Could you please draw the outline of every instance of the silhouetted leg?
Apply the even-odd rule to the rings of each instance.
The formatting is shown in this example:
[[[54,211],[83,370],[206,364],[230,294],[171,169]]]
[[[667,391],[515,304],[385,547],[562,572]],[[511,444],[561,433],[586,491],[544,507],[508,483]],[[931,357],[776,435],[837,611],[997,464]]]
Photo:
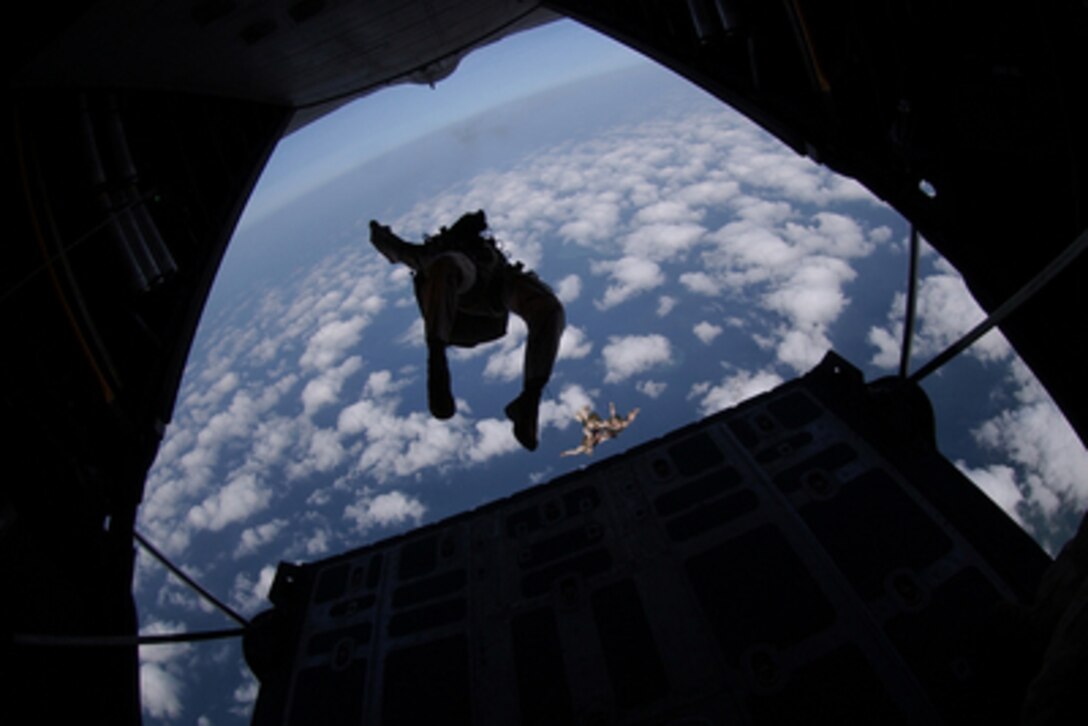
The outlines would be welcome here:
[[[417,298],[424,318],[425,336],[429,346],[433,342],[448,346],[450,341],[457,310],[458,299],[462,289],[462,282],[465,276],[462,268],[449,254],[435,257],[426,267],[425,272],[421,275]]]
[[[523,376],[523,389],[519,396],[506,407],[505,414],[513,421],[515,438],[528,450],[536,450],[538,443],[538,410],[543,389],[551,375],[558,352],[562,332],[565,326],[565,314],[562,305],[548,286],[532,275],[520,272],[512,272],[507,282],[508,308],[526,322],[528,330]]]
[[[542,389],[551,375],[557,355],[561,336],[565,326],[565,314],[562,304],[548,286],[533,275],[518,272],[511,275],[508,293],[508,308],[524,320],[528,329],[528,334],[524,365],[524,385],[526,389],[536,387]]]
[[[462,262],[450,255],[440,255],[427,264],[425,271],[420,277],[417,295],[424,321],[425,335],[428,351],[427,371],[428,375],[428,402],[431,413],[438,419],[447,419],[453,416],[456,409],[445,350],[449,343],[457,310],[458,297],[465,287],[467,275]]]

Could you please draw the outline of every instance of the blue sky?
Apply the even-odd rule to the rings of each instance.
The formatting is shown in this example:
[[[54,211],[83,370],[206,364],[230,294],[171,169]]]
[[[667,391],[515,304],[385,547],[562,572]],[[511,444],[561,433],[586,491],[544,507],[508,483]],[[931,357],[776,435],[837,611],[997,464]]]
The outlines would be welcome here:
[[[464,58],[454,73],[432,87],[424,85],[404,84],[382,89],[348,104],[283,138],[262,175],[241,223],[250,224],[307,192],[366,161],[430,133],[499,105],[577,80],[646,61],[641,55],[572,21],[562,20],[500,40],[476,50]]]

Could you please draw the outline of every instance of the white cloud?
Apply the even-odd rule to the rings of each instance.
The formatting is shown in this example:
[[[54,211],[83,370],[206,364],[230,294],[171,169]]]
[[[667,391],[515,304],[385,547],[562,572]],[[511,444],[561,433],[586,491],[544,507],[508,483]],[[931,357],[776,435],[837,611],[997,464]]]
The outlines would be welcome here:
[[[602,349],[602,357],[606,369],[605,382],[612,383],[621,381],[652,368],[668,364],[672,359],[672,351],[669,339],[659,334],[650,335],[610,336],[608,344]]]
[[[346,506],[342,517],[351,520],[359,533],[365,533],[375,527],[387,527],[411,522],[418,525],[427,510],[421,501],[396,490],[375,495],[367,488],[359,493],[355,502]]]
[[[314,470],[320,472],[328,472],[339,466],[346,459],[346,452],[341,442],[339,434],[336,430],[320,429],[313,432],[310,438],[310,445],[306,459],[306,463]]]
[[[688,223],[680,224],[655,223],[637,228],[623,240],[623,249],[629,257],[657,261],[668,261],[680,256],[695,245],[707,232],[701,225]]]
[[[831,343],[825,333],[823,328],[814,326],[809,328],[780,329],[780,339],[776,347],[776,356],[779,361],[789,366],[799,373],[804,373],[816,366],[822,359],[831,347]]]
[[[744,219],[727,224],[709,238],[715,245],[702,253],[705,274],[712,274],[720,287],[729,288],[739,292],[749,285],[772,282],[778,277],[789,274],[803,259],[802,250],[788,243],[772,224],[757,224]]]
[[[329,550],[329,541],[331,534],[329,530],[324,528],[317,528],[309,538],[307,538],[304,545],[307,555],[314,556],[326,554]]]
[[[875,244],[884,244],[891,240],[893,232],[890,228],[884,225],[882,225],[869,230],[869,241]]]
[[[1053,516],[1063,504],[1080,512],[1088,507],[1088,453],[1060,411],[1023,363],[1017,360],[1011,369],[1016,391],[1016,404],[981,424],[973,432],[980,445],[1008,458],[1020,470],[1028,499],[1040,509],[1045,516]]]
[[[242,390],[235,393],[228,408],[211,416],[197,435],[194,449],[190,453],[194,461],[206,456],[214,457],[219,447],[231,440],[245,438],[262,413],[275,403],[274,399],[256,399],[247,391]],[[183,457],[182,466],[186,464]]]
[[[362,336],[362,331],[368,322],[364,315],[357,315],[345,320],[334,320],[325,324],[309,338],[304,352],[298,361],[303,368],[325,369],[337,361],[346,350],[358,344]]]
[[[352,356],[336,367],[327,369],[307,383],[302,392],[300,397],[304,406],[304,411],[307,416],[312,416],[315,412],[328,405],[337,401],[344,383],[349,377],[360,370],[363,364],[360,356]]]
[[[582,328],[572,325],[567,325],[561,337],[557,360],[570,359],[581,359],[589,355],[593,347],[592,341]]]
[[[250,441],[250,448],[246,464],[262,470],[275,466],[282,462],[289,449],[299,440],[303,423],[293,418],[279,415],[268,417],[257,424]]]
[[[252,473],[242,473],[232,480],[222,489],[209,496],[200,504],[192,507],[188,512],[187,521],[194,529],[207,529],[217,531],[232,523],[243,521],[269,505],[273,493]]]
[[[497,379],[505,381],[512,381],[520,378],[522,374],[525,352],[525,345],[524,341],[512,348],[505,340],[500,349],[490,355],[484,369],[483,374],[486,379]],[[512,343],[516,339],[510,338],[508,342]]]
[[[772,230],[784,224],[796,215],[791,202],[786,199],[777,199],[745,193],[736,197],[730,202],[730,206],[735,210],[736,221],[731,223],[718,232],[719,238],[728,231],[739,232],[758,230]],[[744,246],[751,249],[751,245]]]
[[[871,363],[879,368],[892,369],[899,366],[903,348],[901,342],[901,338],[897,338],[887,328],[876,326],[871,326],[867,336],[868,342],[878,350],[871,358]],[[902,326],[900,322],[898,333],[902,332]]]
[[[416,348],[422,348],[425,344],[425,324],[421,317],[417,317],[401,335],[397,337],[396,342],[401,345]]]
[[[514,437],[510,422],[504,419],[487,418],[476,422],[475,427],[477,434],[474,444],[468,451],[468,458],[475,462],[482,462],[497,456],[517,451],[521,446]]]
[[[700,413],[704,416],[732,407],[759,394],[770,390],[783,383],[783,379],[773,371],[763,370],[752,372],[741,370],[725,378],[718,385],[712,385],[707,382],[693,385],[689,397],[701,397],[700,406]]]
[[[580,276],[576,274],[570,274],[563,278],[556,284],[555,291],[557,296],[562,303],[568,304],[574,301],[580,296],[582,285]]]
[[[138,647],[140,664],[139,668],[141,707],[144,713],[155,719],[174,720],[180,718],[184,710],[183,703],[184,686],[183,682],[184,664],[180,662],[191,650],[191,645],[183,643],[172,643],[159,645],[142,645]],[[155,620],[139,630],[142,635],[159,635],[184,632],[186,628],[182,624]]]
[[[829,212],[820,212],[813,215],[814,225],[802,225],[787,221],[784,234],[807,253],[831,256],[842,259],[865,257],[873,251],[873,246],[866,238],[864,231],[856,220],[840,214]]]
[[[340,306],[340,313],[357,312],[369,319],[381,312],[386,304],[385,299],[374,292],[377,286],[373,280],[365,276],[357,279]]]
[[[164,611],[166,607],[179,608],[188,612],[212,612],[214,607],[193,590],[176,578],[166,576],[156,594],[156,603],[158,611]],[[202,575],[199,569],[189,564],[182,564],[181,568],[183,572],[199,581]],[[156,561],[153,566],[161,573],[163,572],[161,564]]]
[[[604,310],[620,304],[631,298],[665,283],[665,277],[659,265],[651,260],[626,255],[618,260],[594,262],[591,267],[593,274],[607,274],[612,282],[606,289],[603,297],[594,302],[600,310]]]
[[[772,287],[762,298],[763,307],[781,316],[783,321],[774,331],[778,339],[777,359],[800,373],[805,372],[818,363],[831,345],[827,335],[828,328],[841,314],[849,302],[841,289],[857,275],[846,262],[837,258],[821,256],[806,257],[803,265],[792,266],[787,274],[779,274]]]
[[[364,386],[363,392],[364,396],[378,398],[388,396],[399,391],[409,384],[407,380],[395,380],[392,372],[388,370],[381,370],[370,373]]]
[[[200,408],[214,407],[221,401],[223,397],[235,390],[239,386],[240,378],[236,371],[227,371],[205,389],[199,390],[187,396],[184,402],[185,407]]]
[[[239,543],[234,553],[234,558],[237,559],[254,553],[262,547],[275,540],[289,523],[287,519],[277,518],[258,526],[246,528],[239,537]]]
[[[564,431],[574,420],[574,414],[586,405],[593,406],[593,399],[580,385],[572,384],[564,387],[556,399],[544,399],[540,405],[539,421],[540,427],[551,426]]]
[[[696,207],[713,208],[724,206],[729,200],[738,194],[740,186],[736,181],[724,179],[720,177],[712,177],[709,179],[691,184],[681,189],[675,194],[675,198],[679,201]]]
[[[361,471],[369,471],[381,482],[393,477],[412,475],[421,470],[459,460],[460,453],[471,447],[471,436],[465,429],[466,422],[463,418],[455,424],[434,419],[428,414],[414,412],[403,418],[397,417],[387,410],[371,410],[376,416],[366,424],[367,440],[358,461],[357,467]]]
[[[665,200],[653,203],[637,211],[634,217],[634,222],[639,225],[672,224],[680,224],[699,221],[702,217],[703,213],[678,200]]]
[[[736,140],[727,150],[726,170],[743,185],[758,187],[760,195],[769,196],[780,195],[794,200],[823,205],[833,201],[867,200],[871,198],[870,193],[854,180],[841,177],[821,168],[810,159],[788,152],[768,137],[748,128],[739,129]]]
[[[778,312],[797,325],[806,326],[826,326],[837,319],[848,302],[842,292],[842,285],[856,276],[854,272],[846,263],[834,258],[818,257],[806,259],[805,265],[794,270],[778,284],[776,288],[763,297],[767,309]]]
[[[259,694],[260,684],[249,669],[241,671],[242,681],[235,689],[232,695],[235,705],[230,708],[231,713],[246,719],[250,717],[253,707]]]
[[[693,332],[704,344],[708,345],[723,332],[723,327],[705,321],[701,321],[694,326]]]
[[[650,380],[644,380],[636,383],[636,390],[653,399],[657,399],[664,393],[668,386],[668,383]]]
[[[697,271],[682,273],[679,277],[680,283],[692,293],[699,294],[712,297],[716,297],[721,294],[721,286],[717,280],[704,272]]]
[[[266,565],[261,568],[254,579],[245,572],[239,572],[235,577],[231,595],[233,605],[243,614],[251,615],[260,610],[270,607],[267,597],[275,578],[276,567],[272,565]]]
[[[181,699],[183,688],[181,678],[155,663],[141,663],[139,673],[142,711],[153,718],[173,720],[179,718],[183,711]]]
[[[562,239],[573,241],[584,246],[613,237],[620,221],[620,208],[616,194],[605,191],[595,194],[581,193],[576,197],[575,206],[569,211],[573,218],[559,226],[558,233]]]
[[[657,310],[656,313],[658,317],[665,317],[672,311],[679,302],[676,298],[667,295],[663,295],[659,297]]]

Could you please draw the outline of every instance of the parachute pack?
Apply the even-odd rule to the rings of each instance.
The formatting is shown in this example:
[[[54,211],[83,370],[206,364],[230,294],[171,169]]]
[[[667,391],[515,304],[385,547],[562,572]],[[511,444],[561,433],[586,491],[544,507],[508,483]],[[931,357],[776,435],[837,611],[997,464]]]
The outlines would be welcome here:
[[[501,267],[510,265],[504,252],[500,250],[494,238],[483,234],[487,227],[486,215],[482,210],[465,214],[449,227],[442,227],[437,235],[425,238],[424,244],[437,252],[458,252],[464,254],[475,264],[480,279],[489,279]]]

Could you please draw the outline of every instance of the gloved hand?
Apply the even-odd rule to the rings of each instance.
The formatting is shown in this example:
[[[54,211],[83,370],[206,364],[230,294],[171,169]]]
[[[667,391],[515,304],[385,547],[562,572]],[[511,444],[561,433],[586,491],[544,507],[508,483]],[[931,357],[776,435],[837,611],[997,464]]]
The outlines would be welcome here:
[[[391,263],[395,263],[398,261],[393,252],[393,248],[398,243],[404,244],[392,232],[389,226],[382,225],[375,220],[370,220],[369,224],[371,244]]]

